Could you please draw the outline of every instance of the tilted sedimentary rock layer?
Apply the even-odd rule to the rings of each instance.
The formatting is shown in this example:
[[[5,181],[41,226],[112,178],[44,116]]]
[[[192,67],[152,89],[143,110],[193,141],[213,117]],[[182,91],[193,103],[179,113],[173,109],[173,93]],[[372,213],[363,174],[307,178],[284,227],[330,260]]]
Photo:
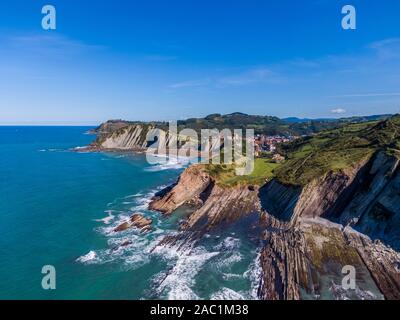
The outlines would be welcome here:
[[[400,256],[398,251],[400,228],[400,176],[398,159],[381,151],[370,158],[344,170],[332,171],[302,187],[283,184],[274,179],[261,188],[245,185],[229,188],[222,188],[199,166],[190,166],[181,176],[178,183],[152,202],[150,208],[167,213],[171,213],[183,204],[191,203],[196,204],[196,208],[181,226],[182,233],[178,236],[166,238],[163,244],[174,243],[178,237],[182,240],[188,239],[187,232],[196,232],[200,235],[224,223],[233,222],[252,212],[259,212],[262,217],[260,225],[264,231],[262,237],[265,244],[261,252],[260,261],[263,271],[259,289],[259,297],[265,299],[299,299],[307,297],[316,298],[322,296],[336,299],[347,298],[380,299],[382,294],[388,299],[400,299]],[[344,265],[353,265],[358,271],[357,280],[375,283],[376,292],[372,295],[358,288],[352,294],[343,290],[340,284],[341,270]]]
[[[343,231],[339,225],[331,224],[321,219],[300,219],[296,228],[265,233],[266,246],[262,249],[260,260],[263,271],[262,279],[258,294],[261,298],[269,300],[294,299],[299,299],[306,295],[312,298],[318,298],[324,293],[325,298],[335,299],[352,298],[348,296],[357,292],[358,298],[371,299],[381,299],[378,288],[387,299],[400,299],[400,292],[399,253],[381,244],[375,244],[367,237],[350,229]],[[343,266],[354,266],[357,273],[357,282],[366,282],[371,275],[377,286],[375,295],[371,295],[368,291],[363,291],[357,286],[356,290],[336,293],[329,285],[334,287],[335,283],[326,283],[327,275],[336,275],[336,284],[340,288],[342,275],[341,270]]]
[[[223,223],[231,223],[236,221],[243,216],[260,210],[258,198],[258,187],[239,186],[227,189],[211,183],[211,187],[203,201],[202,206],[193,212],[183,224],[182,229],[190,229],[194,230],[203,229],[207,231]]]
[[[384,245],[382,242],[378,241],[373,242],[369,238],[353,232],[345,232],[346,238],[350,245],[355,248],[377,284],[384,295],[386,299],[395,300],[400,300],[400,253]]]
[[[124,150],[133,149],[143,149],[147,147],[146,136],[149,128],[138,125],[133,125],[131,126],[124,127],[107,135],[101,137],[97,142],[100,147],[106,149],[120,149]]]
[[[328,215],[335,210],[336,203],[342,193],[346,190],[356,177],[358,172],[365,164],[365,161],[355,166],[355,167],[328,173],[324,176],[313,181],[304,187],[288,185],[285,185],[274,179],[260,189],[260,197],[263,208],[267,213],[281,220],[295,222],[297,218],[301,216],[306,217],[316,217]]]
[[[260,189],[260,198],[263,210],[270,215],[280,220],[294,222],[300,217],[323,217],[340,223],[344,225],[350,225],[374,239],[381,239],[396,247],[400,247],[400,179],[399,160],[395,157],[379,151],[368,161],[364,161],[351,168],[328,173],[303,187],[299,187],[281,184],[279,181],[273,180]]]
[[[260,293],[261,297],[267,299],[299,299],[301,290],[318,295],[319,280],[316,272],[324,264],[335,263],[341,266],[348,264],[367,268],[382,293],[389,299],[400,299],[400,256],[398,252],[389,248],[388,244],[399,250],[400,238],[400,183],[399,162],[397,158],[379,151],[369,161],[361,163],[345,171],[331,172],[302,188],[282,185],[277,181],[270,182],[260,190],[261,203],[266,217],[267,225],[272,227],[273,232],[265,232],[265,239],[267,243],[262,252],[261,261],[264,272]],[[330,223],[319,216],[340,223],[327,234],[327,227],[320,224],[321,220]],[[382,240],[378,246],[369,238]],[[315,244],[320,244],[324,237],[325,243],[322,247]],[[343,226],[352,226],[342,231]],[[349,231],[353,228],[361,232]],[[316,220],[320,225],[315,228]],[[308,224],[301,223],[306,219]]]
[[[208,174],[202,170],[200,165],[192,165],[181,174],[177,183],[172,189],[168,191],[160,197],[155,197],[149,206],[150,209],[162,212],[166,214],[169,214],[185,203],[196,200],[209,186],[213,182]]]
[[[212,150],[217,154],[223,144],[224,134],[218,133],[219,138],[214,138],[210,140],[206,135],[203,137],[194,131],[190,134],[184,131],[176,132],[172,131],[167,127],[161,129],[152,125],[136,124],[131,124],[113,130],[104,132],[99,130],[97,140],[92,144],[92,148],[96,148],[102,150],[139,150],[144,151],[148,150],[154,153],[161,153],[165,154],[170,151],[176,156],[192,156],[198,152],[206,154]]]
[[[121,224],[114,229],[114,232],[120,232],[128,229],[133,227],[138,228],[141,232],[145,232],[150,230],[151,228],[152,220],[144,217],[143,215],[136,213],[131,216],[128,221],[125,222]]]
[[[205,170],[203,165],[192,165],[182,173],[177,183],[170,189],[163,192],[161,196],[156,196],[149,205],[150,209],[169,214],[184,204],[192,204],[198,208],[192,212],[182,226],[182,230],[197,229],[209,230],[223,222],[234,222],[243,215],[253,212],[258,212],[260,209],[258,197],[258,187],[253,187],[245,185],[229,188],[219,187]]]

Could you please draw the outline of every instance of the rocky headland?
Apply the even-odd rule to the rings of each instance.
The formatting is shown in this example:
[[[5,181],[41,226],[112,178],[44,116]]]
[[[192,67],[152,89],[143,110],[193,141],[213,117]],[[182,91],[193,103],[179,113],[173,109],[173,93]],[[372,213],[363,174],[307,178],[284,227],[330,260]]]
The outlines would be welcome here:
[[[360,164],[347,172],[330,173],[302,188],[282,184],[278,181],[272,180],[261,187],[250,185],[240,185],[228,188],[219,186],[217,182],[210,177],[201,165],[190,166],[181,176],[177,183],[162,195],[154,198],[149,207],[168,215],[184,204],[194,205],[194,210],[181,225],[182,234],[178,236],[179,240],[185,239],[183,234],[198,237],[222,224],[234,222],[249,214],[257,214],[263,231],[260,237],[264,243],[261,253],[260,262],[263,272],[258,293],[261,299],[300,299],[308,296],[319,298],[336,283],[325,283],[331,273],[339,280],[343,266],[352,265],[360,272],[359,280],[363,281],[371,277],[384,297],[388,299],[400,299],[400,255],[398,251],[400,231],[399,221],[400,189],[393,190],[393,180],[398,178],[399,172],[388,166],[389,171],[377,173],[374,168],[384,169],[383,164],[392,158],[378,153],[369,162]],[[366,191],[370,194],[378,194],[362,201],[364,210],[358,206],[356,211],[354,204]],[[178,239],[168,237],[161,245],[175,243]],[[387,179],[379,184],[380,192],[375,191],[376,179]],[[390,218],[382,219],[383,212],[390,212]],[[368,295],[362,298],[380,298]],[[392,194],[388,203],[387,194]],[[342,298],[337,292],[336,298]]]
[[[400,151],[400,117],[396,116],[385,120],[351,124],[335,130],[325,131],[312,137],[306,137],[284,146],[279,151],[288,159],[273,167],[272,173],[266,175],[267,179],[239,179],[230,184],[226,184],[225,169],[211,171],[208,165],[190,165],[180,176],[177,182],[156,195],[148,207],[169,216],[182,206],[190,206],[192,210],[180,225],[179,235],[166,237],[159,245],[170,245],[179,242],[194,242],[206,233],[251,215],[258,216],[257,230],[261,243],[259,263],[263,270],[258,289],[258,296],[262,299],[354,299],[400,299],[400,170],[399,165]],[[99,136],[94,145],[97,149],[145,149],[143,134],[146,130],[135,124]],[[342,289],[341,283],[343,266],[353,266],[357,272],[357,288],[351,292]],[[362,289],[364,283],[377,289],[375,293]],[[131,227],[131,221],[120,228]]]

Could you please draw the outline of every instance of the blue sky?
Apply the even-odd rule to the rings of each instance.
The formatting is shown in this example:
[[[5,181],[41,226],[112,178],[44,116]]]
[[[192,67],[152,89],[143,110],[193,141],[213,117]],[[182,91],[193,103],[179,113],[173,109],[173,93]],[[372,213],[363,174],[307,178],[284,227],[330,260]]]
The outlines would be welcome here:
[[[121,118],[135,120],[168,120],[202,116],[212,113],[228,113],[237,111],[264,115],[310,117],[335,117],[400,112],[400,1],[396,0],[336,0],[271,1],[267,0],[201,0],[138,1],[106,0],[50,0],[44,1],[22,0],[7,0],[0,2],[0,123],[13,124],[93,124],[112,118]],[[57,30],[47,32],[41,28],[41,7],[46,4],[53,4],[57,10]],[[353,4],[357,11],[357,30],[343,30],[341,26],[341,8],[346,4]]]

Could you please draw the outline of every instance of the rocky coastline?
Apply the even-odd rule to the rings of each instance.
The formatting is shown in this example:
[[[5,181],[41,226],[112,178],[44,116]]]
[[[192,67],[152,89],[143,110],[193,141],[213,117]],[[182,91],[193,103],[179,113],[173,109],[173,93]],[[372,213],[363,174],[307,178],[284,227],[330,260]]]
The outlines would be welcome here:
[[[257,219],[257,234],[262,245],[258,262],[262,269],[258,290],[258,298],[268,300],[329,299],[400,299],[400,173],[399,158],[381,148],[351,164],[337,170],[330,170],[312,179],[303,185],[295,185],[273,178],[260,185],[253,185],[245,182],[229,187],[223,185],[200,164],[189,166],[175,183],[155,195],[149,205],[150,209],[167,216],[184,206],[190,206],[192,210],[181,223],[178,234],[166,237],[157,245],[162,246],[174,245],[191,246],[208,232],[236,222],[253,214]],[[144,140],[145,133],[152,128],[136,124],[125,127],[118,123],[112,123],[112,129],[103,128],[95,141],[87,150],[92,151],[144,152],[147,146]],[[343,266],[353,266],[357,273],[357,288],[348,292],[341,287]],[[136,227],[145,231],[149,229],[152,221],[144,221],[142,217],[136,216],[117,228],[122,229]],[[375,293],[362,289],[365,282],[376,289]]]
[[[169,215],[182,205],[193,205],[195,209],[181,225],[181,235],[166,239],[160,244],[167,245],[190,236],[200,237],[205,233],[225,223],[232,223],[249,214],[257,214],[262,232],[260,236],[264,244],[260,256],[260,263],[263,271],[258,292],[259,299],[275,300],[286,299],[320,298],[327,290],[332,292],[334,299],[353,298],[341,290],[339,282],[343,265],[351,265],[360,273],[356,280],[363,282],[372,279],[382,295],[373,295],[358,288],[358,298],[367,299],[400,299],[400,255],[398,251],[399,228],[392,224],[398,222],[399,211],[395,211],[390,222],[374,218],[375,208],[388,205],[386,194],[393,192],[396,199],[390,198],[390,205],[400,205],[400,195],[391,189],[399,175],[398,164],[392,157],[382,153],[377,153],[368,161],[364,161],[347,170],[336,172],[331,172],[302,188],[283,184],[274,179],[262,186],[241,185],[229,188],[219,186],[200,165],[192,165],[184,171],[176,183],[154,198],[148,208]],[[364,190],[368,190],[368,200],[363,198],[363,207],[353,205],[359,202]],[[332,280],[328,287],[326,281],[332,273],[336,281]],[[385,229],[389,232],[376,232]],[[379,192],[374,189],[379,186]]]

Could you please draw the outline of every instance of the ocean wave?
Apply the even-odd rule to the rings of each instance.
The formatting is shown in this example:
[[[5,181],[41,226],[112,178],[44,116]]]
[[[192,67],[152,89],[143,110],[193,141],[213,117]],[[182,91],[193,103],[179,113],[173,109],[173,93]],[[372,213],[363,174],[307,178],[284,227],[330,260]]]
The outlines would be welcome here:
[[[111,208],[105,212],[113,212],[113,217],[109,216],[95,221],[102,222],[108,226],[96,228],[96,230],[106,236],[117,236],[114,231],[117,226],[127,221],[135,213],[139,213],[153,220],[151,233],[153,234],[156,232],[161,233],[161,231],[157,228],[161,226],[162,220],[159,214],[148,210],[149,204],[156,193],[165,188],[167,185],[161,185],[144,194],[140,192],[120,199],[116,199],[106,205]],[[126,230],[122,233],[136,233],[140,232],[134,228]],[[128,206],[124,211],[121,205]],[[111,209],[112,208],[117,208],[122,210]],[[128,199],[133,201],[125,201]]]
[[[157,172],[167,170],[178,170],[183,168],[187,165],[186,164],[174,163],[166,163],[168,164],[164,164],[154,165],[150,167],[144,168],[144,171],[149,172]]]
[[[216,266],[217,270],[220,270],[231,267],[234,264],[241,261],[242,260],[242,256],[241,253],[237,252],[234,252],[228,256],[224,255],[219,261],[215,263],[215,268]]]
[[[262,275],[261,258],[261,249],[258,249],[257,252],[256,257],[250,265],[248,270],[243,274],[244,277],[250,280],[250,298],[255,300],[259,299],[258,296],[258,291]]]
[[[208,252],[204,247],[197,247],[189,251],[182,252],[175,247],[159,247],[155,252],[169,258],[175,259],[173,266],[167,271],[163,271],[154,277],[154,288],[159,296],[164,296],[170,300],[188,300],[186,299],[196,300],[200,298],[192,289],[195,283],[195,277],[201,269],[205,263],[213,257],[219,254],[219,252]]]
[[[108,214],[106,217],[100,219],[96,219],[93,221],[99,222],[103,222],[104,224],[109,225],[111,222],[115,217],[116,216],[112,214],[113,212],[113,210],[106,210],[108,211],[104,211]]]
[[[76,259],[77,262],[83,263],[87,263],[87,264],[91,263],[95,263],[99,260],[98,259],[97,255],[95,251],[89,251],[87,254],[83,255]]]
[[[150,167],[144,168],[144,171],[151,172],[155,172],[167,170],[178,170],[183,168],[187,166],[190,162],[190,158],[183,157],[173,158],[165,156],[154,156],[156,157],[152,159],[154,160],[156,158],[160,158],[160,162],[152,164]]]
[[[210,300],[245,300],[246,298],[243,293],[237,292],[229,288],[224,287],[222,289],[211,295]]]
[[[131,207],[130,210],[133,211],[137,211],[148,210],[148,207],[153,198],[156,194],[158,192],[166,188],[168,186],[166,185],[161,185],[156,188],[151,190],[147,193],[145,195],[141,194],[141,193],[137,195],[135,200],[136,206]]]
[[[214,247],[215,249],[219,250],[230,251],[236,249],[237,249],[240,247],[241,243],[240,239],[232,237],[226,237],[223,241]]]
[[[214,264],[217,270],[221,271],[232,266],[234,264],[241,261],[243,257],[239,250],[241,243],[240,239],[231,237],[226,237],[223,241],[214,247],[214,249],[220,251],[222,254],[221,258]]]
[[[231,271],[232,266],[246,257],[239,250],[242,244],[239,238],[233,237],[235,233],[230,233],[228,237],[213,236],[207,235],[205,246],[189,246],[182,250],[180,243],[174,246],[157,246],[165,236],[179,233],[169,224],[164,222],[168,220],[157,213],[148,210],[148,204],[157,192],[165,188],[167,186],[160,186],[146,192],[141,192],[117,199],[108,205],[107,217],[95,220],[103,224],[95,229],[107,238],[107,248],[89,252],[76,259],[77,262],[85,264],[101,264],[113,262],[124,270],[133,270],[157,261],[161,267],[157,273],[151,277],[151,286],[145,296],[169,299],[199,299],[206,298],[195,292],[196,278],[198,273],[202,278],[204,267],[222,275],[223,280],[230,281],[246,278],[252,283],[251,289],[237,292],[229,288],[219,288],[217,292],[211,294],[211,299],[228,299],[257,298],[257,286],[260,274],[256,267],[260,263],[253,263],[245,273],[232,273],[238,271]],[[134,228],[121,232],[114,232],[115,227],[126,221],[136,211],[153,220],[151,232],[142,233]],[[218,245],[213,245],[214,238],[220,238]]]
[[[39,152],[62,152],[67,150],[62,149],[50,148],[48,149],[42,149],[36,150]]]
[[[222,276],[224,280],[229,280],[241,278],[244,276],[242,274],[228,273],[222,273]]]

